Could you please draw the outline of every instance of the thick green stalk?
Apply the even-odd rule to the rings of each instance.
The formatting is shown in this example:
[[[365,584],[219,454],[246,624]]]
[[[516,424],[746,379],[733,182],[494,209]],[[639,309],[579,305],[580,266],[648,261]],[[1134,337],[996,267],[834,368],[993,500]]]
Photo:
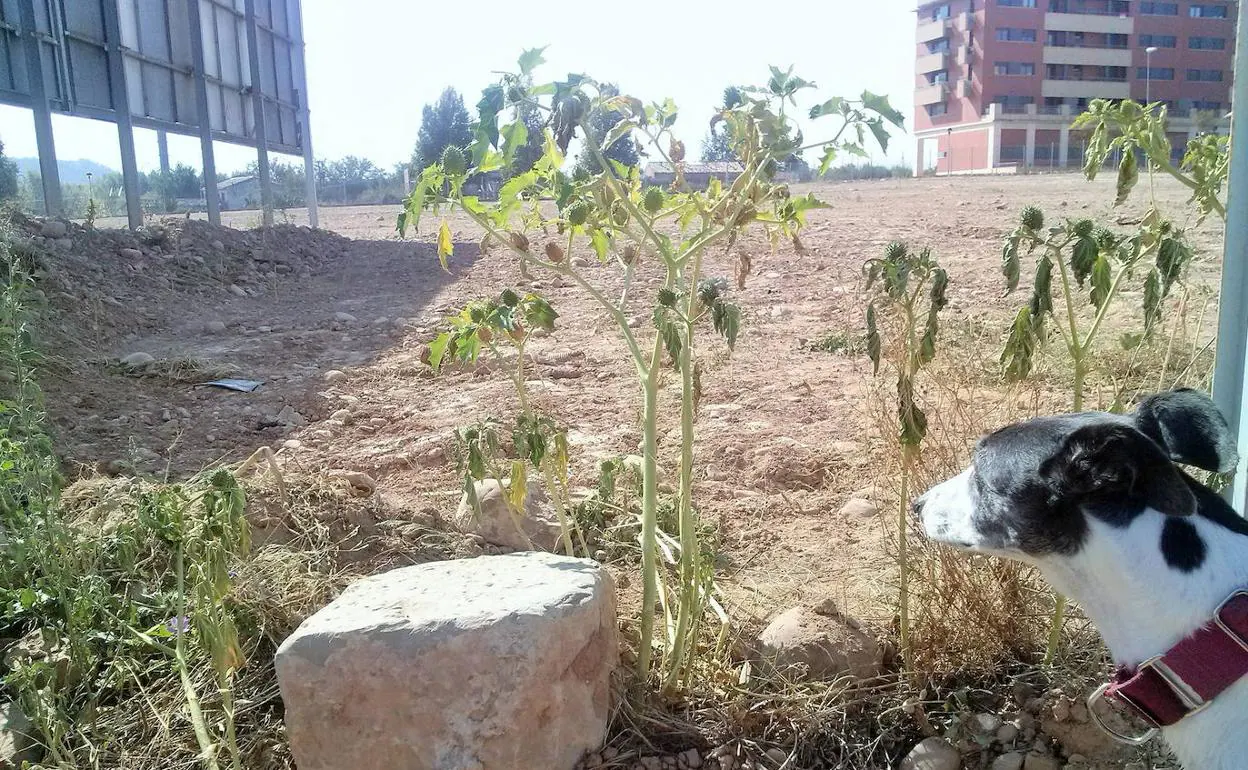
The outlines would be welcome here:
[[[902,464],[900,484],[900,500],[898,508],[899,542],[899,595],[900,641],[904,669],[908,673],[913,672],[913,651],[911,643],[909,608],[909,565],[908,542],[910,477],[915,463],[918,447],[914,446],[902,446]]]
[[[642,527],[641,534],[643,589],[643,599],[637,667],[638,679],[644,682],[649,676],[654,633],[654,615],[658,594],[657,532],[658,490],[657,434],[659,377],[663,345],[661,335],[656,335],[649,368],[643,383],[643,457],[642,480]]]
[[[178,671],[186,700],[195,735],[201,751],[201,757],[207,770],[220,770],[216,759],[217,747],[212,739],[205,720],[195,686],[190,677],[185,652],[185,626],[188,618],[185,585],[184,553],[182,543],[176,546],[174,565],[179,606],[179,615],[173,620],[176,626],[175,637],[175,665]]]

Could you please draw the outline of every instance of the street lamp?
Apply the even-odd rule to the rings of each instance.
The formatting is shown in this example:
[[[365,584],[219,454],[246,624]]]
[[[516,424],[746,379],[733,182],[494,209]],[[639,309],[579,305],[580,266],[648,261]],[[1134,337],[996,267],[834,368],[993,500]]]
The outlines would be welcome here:
[[[1157,47],[1150,46],[1145,49],[1146,57],[1146,94],[1145,103],[1146,107],[1151,101],[1151,55],[1157,51]]]

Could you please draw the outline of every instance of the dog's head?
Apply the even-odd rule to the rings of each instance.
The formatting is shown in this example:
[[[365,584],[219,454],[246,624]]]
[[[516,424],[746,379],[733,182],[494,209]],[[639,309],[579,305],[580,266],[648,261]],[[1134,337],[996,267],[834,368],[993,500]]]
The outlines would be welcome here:
[[[1076,554],[1084,546],[1093,517],[1113,526],[1126,526],[1149,509],[1177,522],[1197,512],[1198,496],[1213,497],[1178,468],[1177,462],[1211,471],[1228,472],[1237,464],[1234,442],[1226,422],[1208,396],[1186,389],[1155,395],[1142,402],[1134,414],[1081,413],[1038,418],[1006,427],[982,439],[966,471],[934,487],[913,503],[929,538],[955,546],[1033,561]],[[1188,526],[1180,523],[1174,528],[1186,531]]]

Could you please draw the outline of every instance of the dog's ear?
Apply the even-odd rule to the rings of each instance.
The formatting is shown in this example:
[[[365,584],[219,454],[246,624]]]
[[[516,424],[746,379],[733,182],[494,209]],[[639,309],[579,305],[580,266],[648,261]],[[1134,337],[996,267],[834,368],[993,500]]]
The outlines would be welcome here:
[[[1194,513],[1196,508],[1195,496],[1177,469],[1155,441],[1127,423],[1107,421],[1083,426],[1072,432],[1053,455],[1042,463],[1039,473],[1056,495],[1079,503],[1147,506],[1169,515],[1184,516]]]
[[[1185,388],[1151,396],[1140,403],[1134,415],[1135,422],[1142,432],[1156,442],[1174,462],[1195,466],[1204,470],[1226,473],[1234,470],[1238,463],[1235,441],[1226,420],[1209,397],[1195,390]]]

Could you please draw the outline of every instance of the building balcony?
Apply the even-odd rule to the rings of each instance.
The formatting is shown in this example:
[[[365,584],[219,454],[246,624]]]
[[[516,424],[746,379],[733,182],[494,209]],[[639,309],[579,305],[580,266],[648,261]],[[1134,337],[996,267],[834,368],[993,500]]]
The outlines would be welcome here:
[[[1083,47],[1068,47],[1046,46],[1043,50],[1043,64],[1057,64],[1128,67],[1132,66],[1132,51],[1128,49]]]
[[[919,56],[916,60],[916,75],[922,75],[947,69],[949,54],[943,53],[935,53]]]
[[[916,89],[916,104],[923,106],[944,102],[949,91],[949,87],[947,83],[938,83],[920,87]]]
[[[941,20],[931,21],[920,24],[917,31],[917,42],[921,44],[940,39],[946,36],[951,23],[949,19],[943,19]]]
[[[962,78],[957,81],[955,91],[958,98],[970,98],[973,94],[973,84],[970,78]]]
[[[1045,16],[1045,30],[1053,30],[1115,34],[1131,34],[1133,30],[1133,19],[1128,16],[1116,16],[1047,12]]]
[[[1126,99],[1130,97],[1130,83],[1123,81],[1074,80],[1046,80],[1042,81],[1041,92],[1043,97],[1066,98],[1078,98],[1093,99],[1097,98],[1116,99]]]

